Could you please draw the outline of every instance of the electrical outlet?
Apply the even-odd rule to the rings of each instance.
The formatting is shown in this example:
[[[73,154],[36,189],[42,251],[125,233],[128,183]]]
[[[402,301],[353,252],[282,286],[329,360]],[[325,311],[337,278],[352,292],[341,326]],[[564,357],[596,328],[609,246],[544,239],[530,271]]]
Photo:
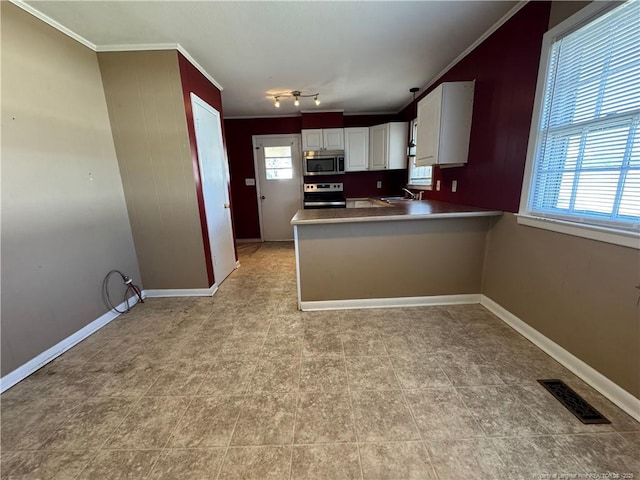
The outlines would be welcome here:
[[[436,182],[436,191],[440,191],[441,187],[441,182],[442,181],[438,180]]]
[[[378,189],[381,189],[382,187],[382,181],[377,181],[377,184],[376,185]]]
[[[457,180],[453,180],[452,183],[451,188],[451,190],[454,194],[457,190]]]
[[[248,186],[255,186],[256,184],[255,179],[253,178],[245,178],[245,185]]]

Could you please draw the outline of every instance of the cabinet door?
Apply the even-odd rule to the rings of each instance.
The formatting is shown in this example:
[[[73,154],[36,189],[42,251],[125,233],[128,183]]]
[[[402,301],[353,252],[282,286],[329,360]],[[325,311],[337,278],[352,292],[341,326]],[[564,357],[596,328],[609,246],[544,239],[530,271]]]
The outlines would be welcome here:
[[[433,165],[438,163],[438,148],[440,125],[440,117],[442,97],[442,86],[440,86],[433,91],[419,102],[417,108],[417,120],[418,122],[416,144],[416,166]]]
[[[344,128],[345,152],[345,171],[364,171],[368,170],[369,162],[369,128],[365,127]]]
[[[389,136],[388,157],[387,168],[391,170],[396,169],[407,169],[407,156],[408,134],[408,126],[407,122],[393,122],[388,124],[389,126]]]
[[[303,129],[301,133],[302,133],[302,147],[303,151],[315,151],[323,149],[323,129]]]
[[[388,146],[388,124],[384,124],[371,127],[369,128],[370,142],[369,170],[381,170],[387,168]]]
[[[332,129],[322,129],[323,137],[323,145],[325,150],[345,150],[344,133],[344,128],[336,128]]]

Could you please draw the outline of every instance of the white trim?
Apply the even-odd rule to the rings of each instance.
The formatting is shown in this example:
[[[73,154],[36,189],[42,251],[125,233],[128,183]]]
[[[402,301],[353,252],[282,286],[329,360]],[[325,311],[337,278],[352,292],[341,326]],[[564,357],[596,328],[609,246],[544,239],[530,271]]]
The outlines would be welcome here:
[[[469,54],[510,19],[530,1],[528,0],[522,0],[511,9],[468,47],[450,63],[428,83],[417,92],[416,93],[416,99],[426,90],[434,84],[453,67]],[[402,111],[410,105],[413,101],[412,99],[400,109],[398,113]]]
[[[546,82],[549,70],[549,60],[551,48],[556,40],[566,33],[582,26],[595,17],[603,14],[618,4],[614,2],[604,1],[591,3],[546,32],[543,37],[532,116],[521,193],[519,211],[517,215],[517,222],[526,226],[548,230],[570,235],[632,248],[640,249],[640,235],[635,232],[629,232],[613,228],[609,228],[595,224],[537,216],[529,210],[529,199],[532,185],[534,165],[538,156],[538,134],[540,129],[541,111],[544,98]]]
[[[144,290],[145,296],[150,298],[171,297],[188,297],[209,296],[213,296],[219,288],[215,283],[209,288],[183,289],[162,289]]]
[[[116,52],[139,51],[148,51],[171,50],[177,50],[179,45],[176,43],[159,43],[157,44],[124,44],[102,45],[96,46],[95,51],[98,52]]]
[[[177,49],[195,68],[199,70],[202,75],[204,76],[212,83],[221,91],[223,90],[223,86],[214,79],[192,56],[179,44],[177,44]]]
[[[135,51],[146,51],[169,50],[176,50],[180,53],[204,76],[221,91],[223,90],[222,85],[215,80],[188,52],[187,50],[178,43],[167,43],[165,44],[137,44],[101,45],[94,48],[98,52],[112,52]]]
[[[279,118],[277,119],[286,118],[298,118],[302,116],[299,114],[293,114],[289,115],[264,115],[256,116],[258,115],[241,116],[243,115],[237,116],[225,116],[225,120],[235,120],[258,119],[264,119]]]
[[[95,52],[111,52],[134,51],[176,50],[180,53],[204,76],[222,92],[223,88],[187,51],[187,50],[178,43],[152,44],[133,44],[129,45],[125,44],[115,45],[96,45],[80,35],[28,4],[21,0],[10,0],[10,2],[66,35],[80,43]]]
[[[110,310],[84,327],[69,336],[6,375],[0,379],[0,393],[4,392],[65,352],[121,315],[114,310]],[[134,296],[129,299],[130,306],[135,305],[138,301],[138,297]],[[116,309],[122,310],[126,308],[126,303],[122,302]],[[145,291],[141,294],[145,299]]]
[[[583,224],[555,219],[521,214],[516,214],[518,224],[547,230],[565,234],[589,239],[623,246],[636,249],[640,249],[640,234],[633,232],[622,231],[588,224]]]
[[[486,308],[511,327],[599,392],[631,416],[640,422],[640,400],[587,364],[563,348],[485,295],[481,295],[480,303]]]
[[[10,0],[10,2],[44,22],[64,34],[73,39],[92,50],[97,52],[96,45],[86,39],[38,10],[32,6],[26,3],[22,0]]]
[[[239,260],[236,260],[236,264],[235,269],[241,268],[240,267],[241,265]]]
[[[300,301],[300,288],[298,287],[299,293],[299,308],[303,311],[333,310],[350,309],[377,308],[388,308],[443,305],[468,304],[473,304],[480,303],[480,294],[468,294],[408,297],[377,298],[316,301]],[[297,247],[296,249],[296,258],[297,256]],[[298,277],[298,286],[300,282]]]

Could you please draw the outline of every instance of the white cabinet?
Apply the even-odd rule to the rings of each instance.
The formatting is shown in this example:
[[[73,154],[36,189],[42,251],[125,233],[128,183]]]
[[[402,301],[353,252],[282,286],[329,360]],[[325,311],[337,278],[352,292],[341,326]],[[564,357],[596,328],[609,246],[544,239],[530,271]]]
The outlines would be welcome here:
[[[420,101],[417,106],[417,115],[416,166],[437,165],[457,166],[467,163],[473,104],[474,81],[467,82],[446,82],[441,84]]]
[[[344,128],[332,128],[330,129],[302,129],[302,149],[305,151],[332,150],[345,150],[344,135]]]
[[[364,171],[368,170],[369,164],[369,127],[351,127],[344,129],[345,171]]]
[[[407,122],[393,122],[374,126],[369,129],[369,170],[399,169],[403,169],[407,168],[407,157],[408,127]]]
[[[344,129],[342,128],[334,128],[332,129],[322,129],[324,150],[345,150]]]

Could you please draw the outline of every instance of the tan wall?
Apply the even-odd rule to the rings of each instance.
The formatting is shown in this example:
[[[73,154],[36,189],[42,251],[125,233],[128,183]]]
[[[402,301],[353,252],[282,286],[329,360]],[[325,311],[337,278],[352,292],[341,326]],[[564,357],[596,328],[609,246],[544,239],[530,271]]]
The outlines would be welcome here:
[[[618,246],[517,224],[515,215],[506,213],[489,234],[483,289],[484,294],[634,395],[640,398],[640,317],[636,285],[640,284],[640,250]]]
[[[140,280],[96,54],[8,2],[1,2],[2,114],[2,210],[1,243],[2,249],[1,374],[5,375],[96,319],[108,310],[101,298],[102,279],[109,270],[117,268]]]
[[[302,290],[302,301],[309,301],[470,294],[480,293],[485,245],[489,221],[487,217],[467,219],[424,220],[305,225],[298,225],[299,266]]]
[[[188,138],[177,52],[172,51],[115,52],[98,54],[113,133],[142,278],[147,289],[180,289],[209,287],[208,282],[193,170]]]

